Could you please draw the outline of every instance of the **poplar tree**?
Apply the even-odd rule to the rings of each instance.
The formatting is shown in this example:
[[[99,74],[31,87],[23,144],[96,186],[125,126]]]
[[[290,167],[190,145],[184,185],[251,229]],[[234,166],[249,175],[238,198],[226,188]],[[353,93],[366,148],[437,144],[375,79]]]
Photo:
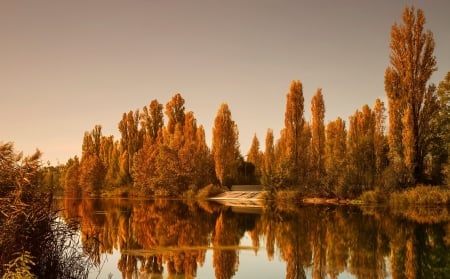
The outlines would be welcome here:
[[[79,160],[77,156],[73,157],[75,158],[70,158],[67,162],[65,166],[66,170],[64,174],[64,191],[65,195],[75,197],[77,197],[81,195],[81,190],[79,182],[80,170],[80,164]]]
[[[119,123],[118,127],[121,134],[120,145],[120,165],[122,181],[124,184],[132,182],[131,175],[133,167],[133,161],[135,153],[142,148],[143,140],[143,134],[139,127],[139,110],[134,111],[130,111],[127,113],[123,113],[122,119]]]
[[[273,129],[268,129],[266,133],[265,146],[265,150],[263,154],[263,170],[262,181],[261,181],[264,186],[269,186],[269,188],[272,188],[273,184],[274,174],[275,156],[274,141]]]
[[[325,174],[324,158],[325,150],[325,127],[324,123],[325,113],[325,106],[321,89],[318,89],[316,93],[313,97],[311,102],[312,124],[312,136],[311,140],[312,144],[311,155],[311,167],[313,179],[318,184]]]
[[[251,146],[247,154],[247,162],[253,164],[254,168],[255,183],[259,183],[260,181],[263,170],[263,161],[262,157],[263,157],[262,153],[260,150],[260,144],[256,134],[253,137]]]
[[[213,142],[212,145],[212,150],[215,166],[216,175],[221,185],[229,186],[237,176],[237,165],[240,152],[239,153],[238,133],[237,126],[233,120],[232,121],[231,112],[227,104],[223,103],[220,107],[215,118],[212,137]]]
[[[174,134],[175,132],[176,125],[184,125],[185,117],[185,101],[179,92],[177,94],[173,96],[171,100],[166,104],[166,108],[165,112],[167,117],[168,117],[167,128],[169,134]]]
[[[371,190],[374,184],[375,172],[374,140],[374,120],[372,111],[368,105],[364,105],[361,111],[357,110],[350,118],[350,122],[347,140],[347,177],[346,182],[349,188],[349,194],[352,196],[358,196],[362,191]]]
[[[305,129],[304,110],[304,100],[302,82],[298,81],[292,81],[287,97],[285,116],[285,126],[281,141],[284,146],[283,150],[284,160],[282,164],[282,168],[288,168],[280,172],[287,174],[286,183],[293,185],[305,182],[308,168],[308,160],[307,156],[308,148],[308,129]]]
[[[142,129],[144,129],[145,136],[153,143],[155,142],[157,137],[160,130],[164,126],[163,105],[159,103],[156,99],[155,99],[150,102],[149,107],[145,106],[143,107],[143,111],[140,116],[141,124]]]
[[[97,194],[101,188],[103,184],[105,176],[106,171],[105,166],[100,158],[100,149],[102,137],[101,126],[97,124],[91,132],[85,132],[82,147],[82,157],[80,163],[79,179],[79,183],[83,191],[89,193],[93,194]]]
[[[436,145],[434,149],[435,153],[439,155],[439,160],[436,162],[434,162],[435,167],[434,167],[436,175],[448,186],[450,186],[450,163],[448,158],[450,153],[450,72],[448,72],[445,77],[443,81],[440,82],[438,88],[437,93],[439,101],[439,114],[437,115],[436,124],[439,128],[439,132],[440,144]],[[441,171],[442,169],[443,177],[440,177]]]
[[[390,64],[385,73],[385,89],[388,97],[389,113],[389,138],[390,158],[394,166],[404,166],[411,180],[408,185],[423,180],[424,160],[430,143],[425,140],[428,135],[422,128],[433,118],[432,111],[426,106],[433,106],[432,96],[435,94],[434,87],[427,84],[432,74],[436,69],[436,59],[433,53],[435,45],[432,31],[424,31],[425,17],[422,10],[411,7],[405,7],[403,14],[403,24],[393,24],[391,31],[390,54]]]
[[[346,152],[347,142],[346,144],[347,133],[345,125],[345,121],[338,117],[337,119],[329,123],[326,128],[325,157],[325,167],[327,175],[327,190],[339,197],[343,194],[344,178],[345,171],[344,171],[346,160]]]
[[[374,131],[374,144],[375,166],[376,182],[379,183],[383,172],[388,164],[388,144],[385,132],[386,109],[383,102],[379,99],[376,99],[373,109]]]

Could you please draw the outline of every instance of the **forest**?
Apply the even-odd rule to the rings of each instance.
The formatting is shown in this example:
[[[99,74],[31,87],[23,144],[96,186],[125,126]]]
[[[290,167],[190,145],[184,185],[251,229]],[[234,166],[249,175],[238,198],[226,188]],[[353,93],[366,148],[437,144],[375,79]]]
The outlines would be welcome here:
[[[294,190],[304,196],[343,198],[355,198],[368,191],[387,193],[409,188],[418,184],[448,186],[450,182],[450,170],[448,162],[450,135],[450,71],[437,86],[429,82],[431,76],[437,69],[437,61],[433,53],[435,46],[432,32],[424,29],[426,19],[422,10],[407,6],[403,13],[403,23],[392,25],[389,62],[384,74],[387,104],[377,98],[372,105],[365,105],[354,112],[347,121],[340,117],[325,124],[326,107],[323,91],[319,88],[310,101],[310,107],[304,98],[302,81],[293,80],[286,95],[284,126],[277,139],[273,130],[269,128],[263,143],[255,136],[246,155],[240,152],[238,124],[233,120],[230,107],[224,102],[218,109],[214,122],[211,147],[205,142],[205,128],[197,122],[194,112],[185,110],[185,100],[180,93],[175,94],[165,105],[154,99],[140,109],[124,112],[118,124],[120,139],[102,134],[102,128],[99,124],[83,135],[81,158],[74,156],[65,165],[45,167],[42,177],[44,184],[52,188],[59,189],[70,195],[94,195],[121,189],[132,195],[181,196],[187,193],[197,193],[209,185],[227,187],[237,184],[259,184],[272,193],[287,190]],[[311,121],[305,120],[305,109],[311,109]]]

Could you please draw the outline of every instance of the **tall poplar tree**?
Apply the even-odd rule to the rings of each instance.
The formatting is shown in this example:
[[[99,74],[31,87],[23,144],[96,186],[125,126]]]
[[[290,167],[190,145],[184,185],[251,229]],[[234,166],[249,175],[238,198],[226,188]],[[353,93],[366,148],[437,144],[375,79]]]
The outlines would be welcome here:
[[[262,179],[261,183],[265,186],[272,188],[273,184],[274,174],[275,155],[274,140],[273,129],[268,129],[266,133],[265,144],[265,149],[263,155],[263,172]]]
[[[424,31],[425,17],[422,10],[411,7],[405,7],[403,14],[403,24],[393,24],[391,31],[390,53],[390,64],[385,73],[385,89],[387,94],[389,107],[389,137],[390,157],[392,164],[406,167],[407,174],[411,179],[410,184],[423,180],[424,159],[430,144],[424,139],[428,136],[422,127],[428,123],[433,116],[427,106],[433,106],[433,102],[426,102],[435,94],[434,87],[427,84],[432,74],[436,69],[436,60],[434,54],[435,43],[431,31]]]
[[[333,193],[338,197],[342,196],[343,192],[345,172],[344,171],[346,160],[346,151],[347,145],[346,143],[347,133],[345,125],[345,121],[338,117],[337,119],[329,123],[326,128],[325,158],[325,165],[327,176],[327,191]]]
[[[305,154],[307,153],[307,149],[304,131],[305,124],[304,115],[304,100],[302,82],[298,81],[292,81],[287,97],[285,116],[284,140],[284,150],[285,162],[284,166],[288,168],[286,171],[287,175],[287,183],[293,185],[303,182],[306,177],[307,169]]]
[[[376,182],[379,183],[381,177],[384,170],[388,164],[388,146],[387,139],[385,133],[385,129],[386,109],[383,102],[379,99],[376,99],[373,110],[374,130],[374,136],[373,140],[374,144],[375,166]]]
[[[167,127],[169,134],[174,134],[175,132],[176,125],[184,125],[185,119],[185,101],[179,92],[177,94],[173,96],[171,100],[166,104],[166,108],[165,112],[168,118]]]
[[[325,173],[325,164],[324,160],[325,152],[325,127],[324,123],[325,113],[325,106],[321,88],[320,90],[319,88],[316,93],[313,97],[311,102],[312,124],[312,135],[311,142],[312,140],[311,157],[311,167],[313,179],[317,184],[324,177]]]
[[[229,186],[237,176],[237,165],[240,153],[239,151],[238,134],[237,126],[231,117],[231,112],[227,104],[223,103],[220,107],[215,118],[212,138],[213,142],[212,145],[212,150],[215,166],[216,175],[221,184],[221,185]]]
[[[449,160],[450,148],[450,72],[448,72],[443,81],[440,82],[438,88],[437,93],[439,105],[439,111],[433,124],[437,126],[438,136],[439,139],[434,146],[433,151],[434,156],[432,164],[433,168],[432,176],[434,181],[440,183],[444,182],[448,186],[450,186],[450,164]]]
[[[139,151],[142,147],[143,141],[143,134],[139,127],[139,110],[134,111],[130,111],[127,113],[123,113],[122,120],[119,122],[118,127],[121,134],[120,145],[120,166],[121,172],[122,182],[126,184],[131,182],[131,176],[133,165],[133,161],[135,153]]]
[[[103,137],[102,134],[100,125],[96,125],[91,132],[85,132],[82,147],[82,157],[80,163],[79,179],[79,183],[83,191],[89,193],[93,194],[97,194],[101,188],[104,181],[105,173],[106,173],[105,166],[102,161],[100,157],[101,141]]]
[[[364,105],[361,111],[357,110],[349,120],[350,123],[348,133],[347,142],[347,176],[346,183],[348,187],[348,192],[350,196],[358,196],[362,191],[371,190],[374,184],[375,174],[374,136],[374,119],[372,111],[368,105]]]
[[[141,127],[145,130],[145,135],[153,144],[156,140],[158,134],[164,125],[163,109],[163,105],[159,103],[155,98],[150,103],[149,107],[144,106],[143,111],[140,116],[141,122]]]
[[[263,163],[262,154],[260,150],[260,144],[256,134],[253,137],[251,146],[247,154],[247,162],[248,162],[254,165],[254,167],[255,173],[254,171],[255,179],[255,183],[259,183],[263,170]]]

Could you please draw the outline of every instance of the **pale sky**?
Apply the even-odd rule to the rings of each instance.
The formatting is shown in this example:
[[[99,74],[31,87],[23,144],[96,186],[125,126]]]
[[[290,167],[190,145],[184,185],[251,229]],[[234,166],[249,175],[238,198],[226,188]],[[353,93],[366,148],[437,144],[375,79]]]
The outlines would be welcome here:
[[[450,0],[403,1],[381,0],[343,0],[339,1],[213,0],[168,1],[158,0],[77,0],[69,1],[53,0],[0,0],[0,142],[13,141],[17,150],[30,154],[38,147],[43,153],[43,161],[66,163],[68,158],[81,154],[82,135],[97,124],[102,125],[104,135],[113,135],[119,140],[118,124],[123,113],[148,105],[153,98],[165,105],[175,93],[180,93],[186,101],[186,109],[194,111],[198,124],[204,125],[209,146],[214,119],[221,103],[226,102],[238,127],[242,154],[247,154],[254,133],[258,136],[263,150],[267,128],[272,128],[277,139],[283,126],[286,96],[292,80],[299,80],[303,83],[306,119],[310,120],[310,101],[317,88],[322,88],[325,102],[327,122],[339,116],[346,119],[365,104],[372,106],[376,98],[385,99],[384,84],[384,72],[389,63],[390,28],[394,22],[400,23],[404,5],[411,5],[424,10],[427,20],[426,29],[433,31],[436,44],[435,54],[439,68],[430,81],[438,84],[450,69]]]

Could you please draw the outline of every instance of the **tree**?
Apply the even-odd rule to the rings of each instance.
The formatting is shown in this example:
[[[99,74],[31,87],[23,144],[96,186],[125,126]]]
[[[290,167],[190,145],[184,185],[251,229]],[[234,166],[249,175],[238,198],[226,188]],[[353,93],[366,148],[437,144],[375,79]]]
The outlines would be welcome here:
[[[298,81],[292,81],[287,97],[285,116],[285,126],[281,141],[284,145],[282,150],[284,159],[283,168],[287,167],[286,172],[287,175],[286,179],[286,183],[293,185],[304,182],[307,174],[307,157],[304,155],[307,154],[307,140],[305,136],[304,103],[303,90],[301,82],[297,80]]]
[[[102,137],[101,126],[97,124],[91,132],[85,132],[82,147],[82,155],[80,163],[79,178],[79,182],[80,186],[84,192],[97,194],[103,184],[106,172],[105,166],[100,158],[100,154]]]
[[[139,129],[139,110],[135,111],[130,111],[127,113],[123,113],[122,119],[119,123],[118,127],[121,134],[120,145],[120,165],[122,181],[124,184],[132,182],[131,176],[133,165],[133,159],[136,152],[142,148],[143,142],[143,133]]]
[[[171,101],[170,101],[166,104],[166,108],[165,112],[168,118],[167,127],[169,134],[174,134],[176,125],[179,124],[179,125],[183,125],[185,120],[185,106],[184,108],[185,101],[182,97],[180,93],[178,93],[172,97]]]
[[[311,165],[313,180],[317,183],[321,181],[325,174],[325,165],[324,159],[325,151],[325,127],[324,123],[325,113],[325,107],[321,88],[320,90],[319,88],[316,93],[313,97],[311,102],[312,124],[312,135],[311,142],[312,146],[311,159]]]
[[[436,68],[436,60],[433,54],[435,45],[432,32],[428,31],[424,32],[425,17],[422,10],[411,7],[405,7],[403,14],[403,24],[394,24],[391,29],[390,56],[390,64],[385,73],[385,89],[387,94],[389,107],[389,142],[391,163],[404,166],[412,180],[411,183],[422,181],[424,172],[424,160],[431,143],[426,140],[427,132],[422,129],[433,118],[433,113],[427,106],[434,106],[433,102],[427,102],[435,94],[433,86],[427,86],[428,81]]]
[[[384,104],[380,99],[376,99],[375,104],[373,109],[374,131],[374,146],[375,164],[375,168],[376,182],[379,183],[383,172],[388,164],[388,144],[387,139],[385,133],[385,128],[386,110]]]
[[[155,98],[151,102],[148,108],[145,106],[143,107],[143,111],[140,116],[141,124],[142,129],[144,129],[145,136],[147,136],[151,142],[154,142],[156,139],[160,130],[164,126],[163,113],[163,105],[159,103]]]
[[[271,189],[273,185],[274,172],[275,156],[274,141],[274,137],[272,129],[268,129],[266,134],[265,145],[265,150],[263,156],[263,170],[262,181],[261,181],[264,186],[269,186]]]
[[[80,196],[81,192],[81,189],[79,184],[80,170],[80,164],[79,160],[77,156],[75,156],[72,160],[72,158],[67,161],[66,166],[66,170],[64,176],[64,189],[65,195],[73,196],[75,197]]]
[[[337,119],[329,123],[326,128],[325,157],[325,167],[327,175],[326,178],[327,192],[334,193],[337,197],[342,196],[344,184],[344,169],[346,161],[346,143],[347,133],[345,125],[345,121],[338,117]]]
[[[255,170],[254,174],[255,178],[255,183],[259,183],[263,170],[263,163],[262,154],[260,150],[260,146],[259,141],[256,135],[256,133],[252,139],[252,143],[250,148],[247,154],[247,162],[253,164]]]
[[[120,154],[119,145],[118,141],[115,141],[113,136],[107,136],[109,137],[102,136],[101,138],[99,158],[100,158],[105,168],[106,172],[104,182],[105,186],[111,188],[118,186],[120,186],[121,182],[119,162]]]
[[[350,122],[347,140],[347,176],[346,183],[349,188],[347,193],[351,196],[356,196],[367,190],[372,190],[374,185],[375,173],[374,133],[374,120],[372,111],[368,105],[364,105],[361,111],[357,110],[350,118]]]
[[[433,150],[436,158],[433,162],[433,170],[434,177],[438,177],[438,182],[444,182],[448,186],[450,186],[450,167],[448,157],[450,153],[450,72],[448,72],[445,77],[444,80],[440,82],[438,88],[437,93],[439,105],[439,111],[434,122],[438,127],[438,136],[440,140],[434,146]],[[443,172],[444,177],[441,177],[441,172]]]
[[[212,150],[215,166],[216,175],[221,185],[229,186],[236,177],[238,159],[240,153],[239,151],[238,134],[237,126],[231,117],[231,112],[226,103],[222,103],[215,118],[212,137],[213,141],[212,146]]]

